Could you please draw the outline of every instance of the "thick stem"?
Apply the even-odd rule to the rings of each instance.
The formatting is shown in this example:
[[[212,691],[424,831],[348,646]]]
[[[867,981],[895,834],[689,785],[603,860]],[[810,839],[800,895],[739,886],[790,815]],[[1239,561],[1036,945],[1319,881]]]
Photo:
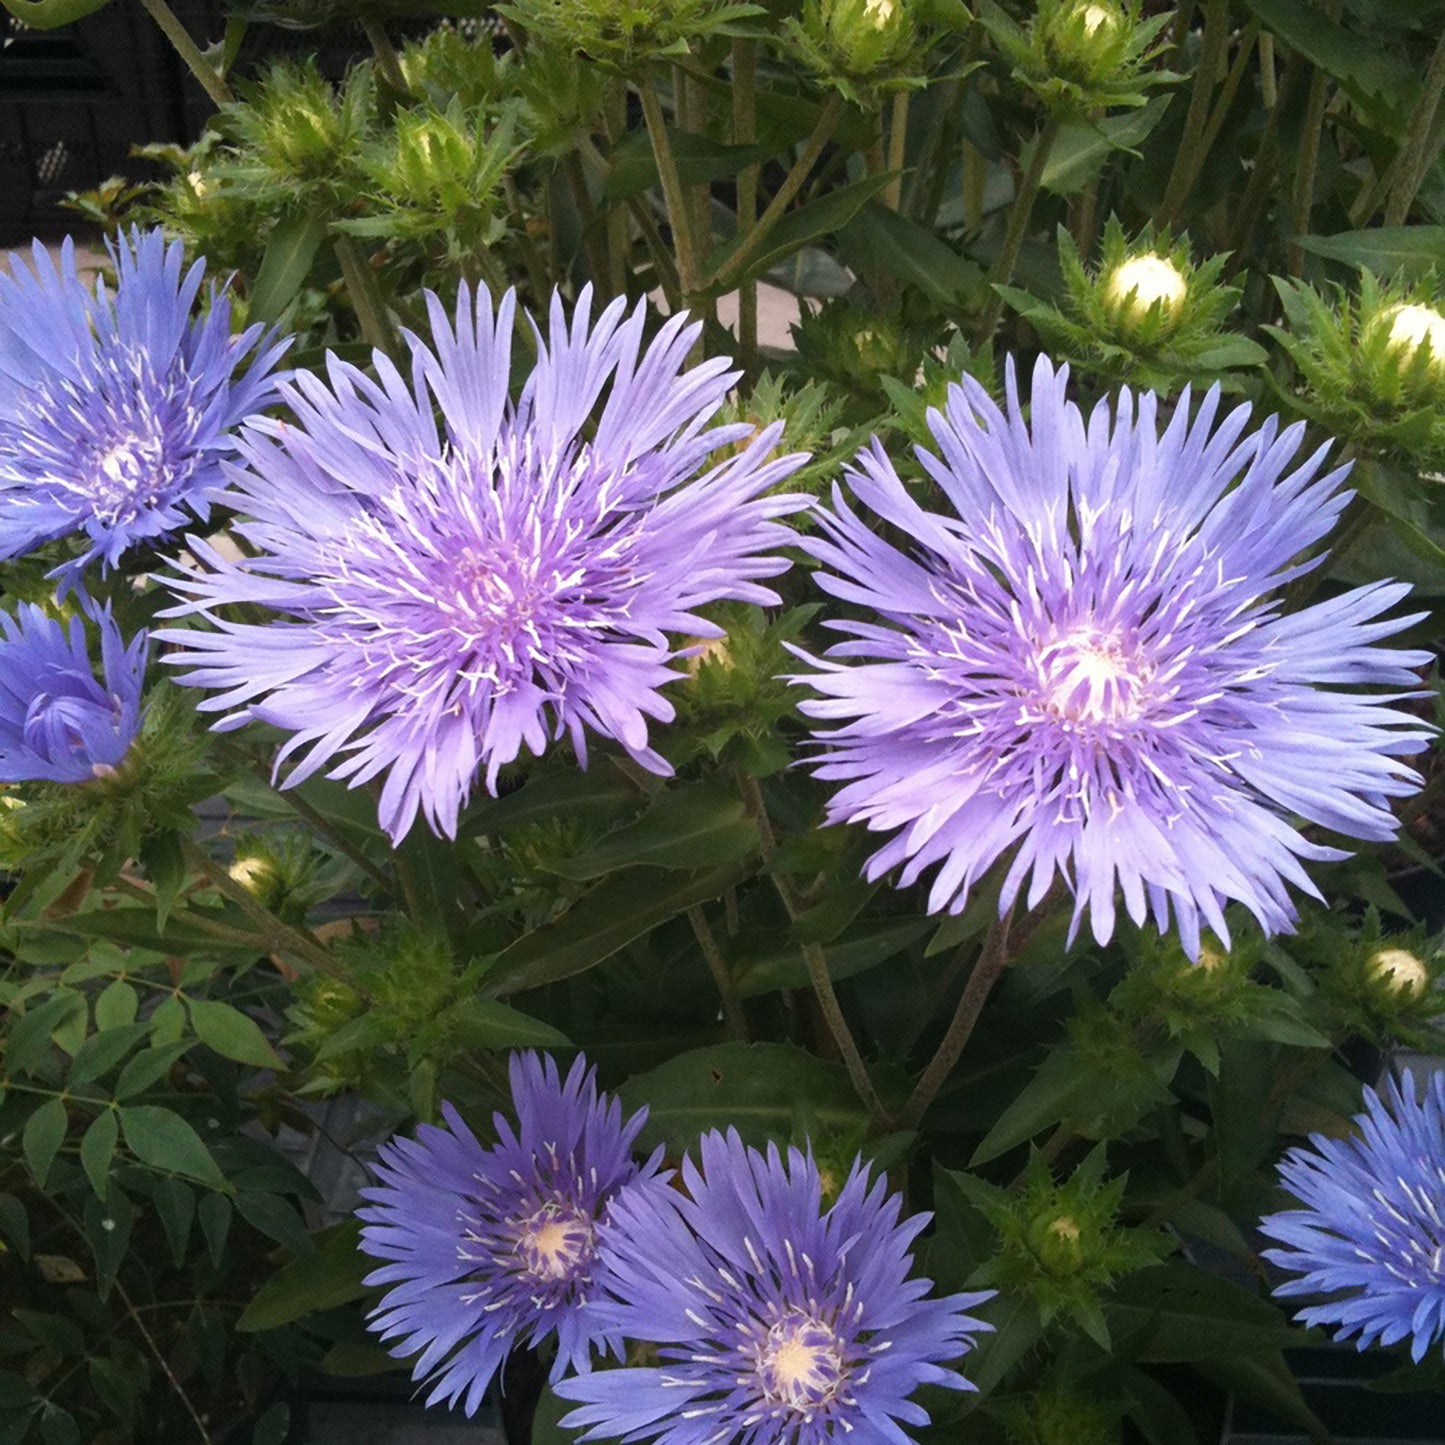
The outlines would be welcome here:
[[[844,112],[844,101],[836,93],[831,95],[802,151],[755,226],[730,255],[711,281],[712,286],[724,289],[742,274],[748,262],[781,219],[787,208],[802,187],[818,158],[833,134]]]
[[[977,960],[945,1034],[894,1126],[900,1131],[915,1130],[955,1066],[977,1023],[989,995],[1013,957],[1009,947],[1012,908],[992,922]]]
[[[733,116],[733,143],[740,146],[751,145],[755,141],[757,45],[755,41],[739,38],[732,42]],[[738,331],[740,363],[747,374],[756,367],[758,344],[758,286],[755,279],[747,279],[740,285],[738,297],[739,315]],[[752,231],[757,217],[759,166],[755,164],[744,168],[737,178],[737,236],[740,245]]]
[[[887,168],[892,174],[884,193],[884,202],[895,211],[901,208],[903,180],[902,173],[906,158],[907,128],[910,92],[901,90],[893,98],[890,117],[887,163]]]
[[[747,1021],[731,970],[701,907],[693,906],[687,910],[687,916],[720,995],[724,1016],[730,1035],[739,1041],[747,1041],[749,1036]]]
[[[800,946],[819,1007],[846,1067],[856,1093],[869,1112],[876,1128],[888,1128],[889,1116],[874,1088],[856,1042],[843,1013],[832,982],[823,949],[816,943],[804,942]],[[760,786],[750,774],[738,773],[745,807],[758,828],[761,855],[789,918],[796,920],[802,910],[791,882],[774,868],[777,849]]]
[[[664,202],[672,232],[683,304],[689,307],[701,288],[688,203],[676,164],[654,76],[650,75],[638,89],[662,189]]]
[[[1160,219],[1167,224],[1171,222],[1193,186],[1206,154],[1201,144],[1210,102],[1228,46],[1230,26],[1229,0],[1207,0],[1202,48],[1184,124],[1183,139],[1159,212]]]
[[[353,237],[344,233],[336,236],[334,246],[348,296],[354,309],[363,338],[373,347],[389,354],[395,351],[396,339],[385,311],[385,307],[369,265]]]
[[[1399,226],[1404,224],[1420,187],[1438,153],[1436,121],[1442,99],[1445,95],[1445,31],[1444,30],[1428,65],[1421,98],[1410,118],[1404,142],[1392,168],[1393,180],[1384,216],[1385,226]]]
[[[212,101],[219,107],[232,104],[235,98],[224,78],[206,58],[165,0],[141,0],[142,4]]]
[[[400,57],[381,23],[375,19],[362,20],[362,28],[372,48],[378,68],[389,86],[398,94],[404,96],[410,93],[400,61]]]
[[[1011,280],[1028,228],[1047,162],[1058,134],[1059,126],[1055,120],[1049,119],[1037,135],[1029,165],[1021,180],[1010,210],[1009,220],[1002,248],[989,274],[988,280],[995,286],[1007,285]],[[1003,298],[995,290],[983,317],[980,339],[987,340],[992,334],[1003,311]]]

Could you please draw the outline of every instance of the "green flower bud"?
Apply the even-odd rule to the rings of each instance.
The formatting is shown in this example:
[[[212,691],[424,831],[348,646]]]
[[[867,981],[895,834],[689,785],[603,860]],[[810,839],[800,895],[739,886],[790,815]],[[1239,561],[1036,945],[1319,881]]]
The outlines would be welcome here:
[[[1066,78],[1086,82],[1096,82],[1110,78],[1126,55],[1128,46],[1128,24],[1123,11],[1109,0],[1080,0],[1052,13],[1041,12],[1040,38],[1045,56],[1056,71]]]
[[[1413,303],[1404,303],[1387,307],[1377,318],[1376,324],[1386,328],[1386,348],[1403,363],[1413,363],[1422,352],[1426,353],[1428,369],[1433,376],[1445,379],[1445,317],[1432,307]]]

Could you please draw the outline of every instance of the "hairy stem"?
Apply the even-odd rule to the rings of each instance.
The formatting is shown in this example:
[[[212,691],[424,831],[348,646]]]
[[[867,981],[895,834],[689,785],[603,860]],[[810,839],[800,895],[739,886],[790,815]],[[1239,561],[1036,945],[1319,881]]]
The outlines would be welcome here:
[[[817,943],[803,942],[800,946],[819,1007],[849,1074],[855,1092],[868,1110],[876,1128],[887,1128],[890,1118],[877,1094],[836,994],[823,950]],[[746,809],[758,828],[762,858],[789,918],[796,920],[802,910],[790,880],[774,868],[777,849],[760,786],[751,774],[739,773],[739,780]]]
[[[142,5],[165,35],[170,44],[212,101],[219,107],[232,104],[235,98],[221,73],[209,62],[165,0],[141,0]]]
[[[690,306],[701,288],[687,196],[680,178],[667,129],[654,75],[650,75],[639,91],[648,132],[659,175],[666,211],[672,232],[683,306]]]
[[[1159,211],[1159,218],[1166,224],[1171,223],[1190,191],[1208,153],[1202,144],[1210,102],[1228,46],[1231,21],[1229,0],[1208,0],[1205,6],[1203,41],[1184,124],[1183,138]]]
[[[1060,128],[1055,120],[1049,119],[1037,135],[1029,165],[1021,179],[1009,213],[1009,220],[1002,248],[989,274],[989,282],[996,287],[1008,284],[1012,278],[1028,228],[1047,162]],[[986,340],[991,336],[1002,313],[1004,304],[1002,296],[995,290],[982,318],[981,339]]]
[[[778,190],[755,225],[711,279],[712,286],[725,288],[743,274],[747,264],[779,221],[800,190],[835,130],[844,112],[844,101],[835,92],[827,101],[811,134]]]
[[[729,1034],[735,1039],[746,1042],[749,1037],[748,1025],[739,994],[728,962],[723,954],[704,912],[700,906],[695,905],[687,910],[687,915],[697,941],[718,989]]]

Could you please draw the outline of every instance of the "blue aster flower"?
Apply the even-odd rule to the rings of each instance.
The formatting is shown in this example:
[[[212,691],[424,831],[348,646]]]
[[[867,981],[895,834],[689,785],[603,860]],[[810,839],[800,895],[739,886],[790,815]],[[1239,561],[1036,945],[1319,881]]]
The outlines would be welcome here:
[[[1339,1341],[1358,1335],[1360,1350],[1374,1343],[1390,1346],[1408,1338],[1413,1359],[1418,1363],[1435,1343],[1445,1338],[1445,1071],[1435,1071],[1417,1098],[1414,1077],[1387,1084],[1383,1096],[1371,1088],[1365,1091],[1366,1112],[1355,1119],[1358,1134],[1341,1140],[1311,1134],[1309,1147],[1289,1150],[1280,1166],[1280,1182],[1304,1207],[1273,1214],[1260,1222],[1263,1234],[1287,1247],[1265,1250],[1262,1256],[1297,1277],[1275,1287],[1280,1297],[1306,1296],[1319,1301],[1300,1310],[1296,1317],[1306,1325],[1333,1328]]]
[[[537,333],[538,359],[516,404],[507,401],[515,297],[505,296],[495,318],[488,295],[461,289],[455,320],[429,295],[432,345],[412,336],[410,379],[378,353],[378,382],[333,357],[327,383],[305,375],[283,390],[297,422],[248,428],[228,502],[252,519],[236,527],[255,555],[231,562],[197,543],[206,568],[174,583],[213,630],[169,630],[184,683],[220,691],[201,708],[232,711],[221,728],[257,718],[292,733],[279,758],[298,757],[289,785],[323,768],[357,786],[383,774],[381,825],[400,840],[421,810],[433,830],[451,837],[479,769],[494,792],[499,768],[565,734],[585,766],[588,732],[616,740],[643,767],[666,774],[668,765],[649,745],[648,719],[671,720],[674,710],[660,690],[678,675],[675,636],[696,639],[721,635],[696,609],[725,598],[768,605],[778,598],[757,580],[786,570],[777,550],[792,534],[776,521],[806,499],[770,493],[804,458],[769,458],[781,427],[707,426],[736,376],[720,358],[683,370],[699,328],[676,317],[644,348],[645,309],[614,302],[590,325],[590,290],[580,298],[570,325],[554,297],[549,340]],[[255,603],[277,614],[270,622],[233,621],[217,612],[232,603]]]
[[[556,1340],[554,1379],[567,1369],[587,1369],[591,1347],[618,1350],[620,1337],[583,1311],[595,1290],[597,1232],[614,1203],[628,1191],[666,1188],[657,1168],[661,1151],[641,1167],[630,1152],[647,1115],[645,1108],[624,1123],[618,1100],[597,1090],[594,1071],[579,1056],[563,1080],[553,1059],[528,1052],[511,1056],[510,1073],[516,1129],[500,1114],[493,1117],[498,1143],[485,1149],[449,1105],[442,1105],[447,1127],[420,1125],[415,1140],[398,1139],[383,1147],[374,1169],[379,1184],[363,1191],[361,1249],[390,1262],[367,1276],[366,1283],[390,1286],[369,1322],[399,1357],[418,1353],[412,1378],[431,1384],[427,1403],[462,1401],[466,1414],[473,1414],[512,1347]]]
[[[737,1439],[751,1445],[899,1445],[909,1439],[900,1424],[925,1425],[930,1417],[911,1397],[920,1385],[973,1389],[949,1363],[970,1349],[978,1332],[993,1328],[965,1313],[993,1292],[928,1299],[931,1282],[912,1275],[911,1243],[928,1220],[924,1214],[900,1220],[901,1200],[859,1162],[826,1212],[815,1162],[794,1148],[784,1159],[774,1145],[762,1154],[732,1132],[706,1134],[699,1144],[701,1169],[686,1159],[681,1170],[686,1193],[672,1189],[620,1196],[601,1235],[602,1287],[590,1311],[613,1332],[657,1346],[657,1366],[609,1369],[564,1380],[554,1390],[581,1405],[561,1421],[588,1440],[619,1437],[631,1442],[656,1437],[661,1445],[720,1445]]]
[[[256,326],[231,336],[229,301],[217,293],[204,317],[192,319],[206,266],[199,260],[185,270],[182,244],[167,245],[160,231],[135,231],[110,245],[118,281],[113,293],[99,280],[92,289],[77,276],[72,242],[64,242],[59,268],[37,240],[30,270],[14,255],[8,274],[0,274],[0,559],[24,555],[45,542],[76,534],[82,551],[58,571],[69,586],[90,562],[111,566],[132,547],[157,541],[208,511],[223,483],[221,460],[232,453],[234,427],[270,401],[275,385],[273,370],[284,347]]]
[[[1008,854],[1000,905],[1006,911],[1025,889],[1032,909],[1060,875],[1074,894],[1073,932],[1087,910],[1100,944],[1113,935],[1118,890],[1134,922],[1175,920],[1185,948],[1197,957],[1202,919],[1227,944],[1224,905],[1240,901],[1269,933],[1291,929],[1297,917],[1286,884],[1319,896],[1300,862],[1348,856],[1299,832],[1299,819],[1356,839],[1388,840],[1398,828],[1388,800],[1410,793],[1420,780],[1399,758],[1421,750],[1430,730],[1366,685],[1412,689],[1429,655],[1373,645],[1417,619],[1383,617],[1409,589],[1389,582],[1357,588],[1289,614],[1279,589],[1316,563],[1301,557],[1328,533],[1348,499],[1341,468],[1317,479],[1325,449],[1294,464],[1304,427],[1251,429],[1247,405],[1219,419],[1220,392],[1211,390],[1191,421],[1188,393],[1161,431],[1154,394],[1099,403],[1088,420],[1066,397],[1067,370],[1038,361],[1026,423],[1010,366],[1007,414],[968,376],[928,418],[939,452],[917,454],[954,513],[928,511],[903,484],[876,440],[847,476],[854,497],[910,546],[886,540],[835,491],[835,506],[805,545],[823,564],[818,584],[863,615],[830,624],[848,636],[800,680],[819,693],[802,710],[842,725],[819,733],[818,775],[844,782],[829,803],[829,818],[895,834],[868,862],[870,880],[900,865],[902,886],[936,865],[928,908],[960,912],[983,874]]]
[[[142,693],[148,637],[142,631],[127,646],[108,611],[95,613],[100,638],[101,678],[95,677],[84,619],[74,616],[67,626],[34,604],[21,604],[14,615],[0,612],[0,784],[28,781],[81,782],[110,774],[122,762],[140,726]]]

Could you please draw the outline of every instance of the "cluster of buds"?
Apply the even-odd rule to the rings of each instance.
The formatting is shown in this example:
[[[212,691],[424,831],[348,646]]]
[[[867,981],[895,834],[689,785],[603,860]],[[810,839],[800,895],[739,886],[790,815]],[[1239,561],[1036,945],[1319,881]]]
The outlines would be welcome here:
[[[1445,465],[1445,301],[1434,273],[1413,285],[1398,281],[1384,285],[1364,271],[1355,295],[1338,288],[1326,296],[1301,282],[1276,279],[1288,326],[1271,329],[1295,364],[1299,382],[1289,401],[1307,416],[1366,454],[1385,455],[1398,452],[1435,466]]]
[[[825,84],[855,103],[866,104],[870,95],[925,83],[916,66],[918,32],[913,16],[913,0],[806,0],[800,15],[786,21],[785,33],[805,65]]]
[[[1162,34],[1170,19],[1169,13],[1146,17],[1141,0],[1040,0],[1030,24],[1023,29],[991,0],[983,0],[977,15],[1005,57],[1012,63],[1016,80],[1036,94],[1049,113],[1059,120],[1099,115],[1110,110],[1140,106],[1147,102],[1149,89],[1177,78],[1154,65],[1164,46]]]
[[[1267,353],[1251,339],[1226,331],[1224,324],[1239,298],[1239,289],[1220,284],[1225,256],[1216,256],[1195,265],[1186,239],[1150,229],[1130,240],[1116,219],[1111,218],[1105,229],[1099,260],[1093,268],[1085,265],[1066,230],[1059,228],[1058,244],[1064,291],[1056,306],[1015,287],[1002,288],[1005,299],[1030,322],[1052,353],[1100,379],[1154,390],[1166,395],[1191,382],[1196,385],[1214,380],[1230,386],[1232,370],[1260,365]]]

